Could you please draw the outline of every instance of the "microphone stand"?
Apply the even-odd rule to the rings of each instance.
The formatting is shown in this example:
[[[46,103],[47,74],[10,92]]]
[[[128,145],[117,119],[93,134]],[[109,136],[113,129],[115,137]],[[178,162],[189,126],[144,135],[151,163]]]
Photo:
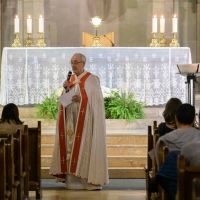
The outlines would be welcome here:
[[[105,35],[103,36],[106,37],[111,43],[113,48],[115,46],[113,42]]]

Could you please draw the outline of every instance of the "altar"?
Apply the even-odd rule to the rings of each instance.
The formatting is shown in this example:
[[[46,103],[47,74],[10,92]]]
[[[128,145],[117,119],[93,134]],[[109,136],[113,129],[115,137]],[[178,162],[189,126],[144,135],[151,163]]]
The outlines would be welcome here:
[[[177,74],[177,64],[182,64],[191,63],[191,56],[190,49],[186,47],[174,48],[157,48],[143,47],[139,48],[133,47],[109,47],[105,48],[69,47],[64,48],[54,47],[50,48],[3,48],[1,68],[1,79],[0,104],[4,105],[11,102],[17,105],[37,104],[42,102],[44,98],[54,92],[59,88],[61,88],[63,83],[67,76],[69,70],[71,70],[70,60],[72,55],[79,52],[84,54],[87,59],[85,69],[99,77],[101,85],[112,89],[116,88],[122,91],[133,92],[136,100],[144,103],[144,105],[149,106],[165,104],[171,97],[176,97],[182,100],[182,102],[187,102],[187,85],[185,84],[186,78]]]

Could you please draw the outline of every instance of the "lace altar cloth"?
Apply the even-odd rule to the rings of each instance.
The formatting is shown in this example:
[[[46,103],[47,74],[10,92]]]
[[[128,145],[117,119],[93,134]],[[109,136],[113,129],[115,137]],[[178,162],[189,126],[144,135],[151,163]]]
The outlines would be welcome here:
[[[187,92],[186,77],[176,74],[178,72],[176,64],[182,64],[191,63],[191,56],[190,49],[186,47],[174,48],[158,48],[142,47],[138,48],[134,47],[111,47],[106,48],[74,47],[59,48],[59,47],[52,48],[3,48],[1,71],[1,80],[0,103],[2,105],[12,102],[18,105],[35,104],[41,103],[46,96],[48,96],[57,89],[62,87],[62,85],[67,76],[68,72],[71,68],[69,63],[72,55],[78,52],[85,54],[87,59],[85,69],[99,77],[101,85],[106,87],[120,89],[130,92],[134,92],[135,99],[142,102],[147,106],[158,105],[164,104],[172,97],[179,97],[183,102],[187,102]]]

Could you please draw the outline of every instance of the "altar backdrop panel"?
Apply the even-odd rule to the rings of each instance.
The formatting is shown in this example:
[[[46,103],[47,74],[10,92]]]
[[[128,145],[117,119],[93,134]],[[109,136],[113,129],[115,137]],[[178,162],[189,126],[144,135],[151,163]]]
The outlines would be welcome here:
[[[41,103],[46,96],[48,96],[57,89],[62,87],[63,83],[66,79],[69,70],[71,70],[71,66],[69,63],[73,54],[79,52],[85,54],[87,59],[85,69],[90,72],[93,73],[99,77],[101,85],[110,88],[114,88],[128,92],[133,92],[136,100],[143,102],[147,106],[164,104],[172,97],[180,98],[183,102],[187,102],[187,87],[184,77],[176,73],[178,72],[176,64],[191,63],[190,48],[136,48],[132,47],[128,48],[86,48],[70,47],[68,48],[4,48],[3,53],[1,71],[1,83],[0,104],[4,105],[12,102],[18,105],[33,104]]]

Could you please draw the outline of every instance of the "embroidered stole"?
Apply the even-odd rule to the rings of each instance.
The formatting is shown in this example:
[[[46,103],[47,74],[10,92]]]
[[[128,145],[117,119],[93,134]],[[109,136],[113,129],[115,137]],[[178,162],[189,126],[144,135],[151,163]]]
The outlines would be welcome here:
[[[86,79],[89,77],[90,73],[88,71],[80,80],[79,85],[80,89],[80,93],[82,100],[80,103],[78,118],[76,126],[76,130],[72,152],[72,154],[69,167],[70,167],[70,173],[75,173],[76,171],[77,164],[80,147],[83,129],[86,111],[88,99],[84,87]],[[66,144],[65,127],[65,123],[64,114],[65,110],[62,105],[61,103],[59,106],[60,113],[59,111],[58,130],[59,137],[60,153],[60,161],[61,171],[61,175],[57,175],[57,177],[64,178],[65,178],[65,174],[67,173],[66,148]],[[70,87],[72,87],[75,83],[75,76],[74,73],[71,77],[70,82]]]

